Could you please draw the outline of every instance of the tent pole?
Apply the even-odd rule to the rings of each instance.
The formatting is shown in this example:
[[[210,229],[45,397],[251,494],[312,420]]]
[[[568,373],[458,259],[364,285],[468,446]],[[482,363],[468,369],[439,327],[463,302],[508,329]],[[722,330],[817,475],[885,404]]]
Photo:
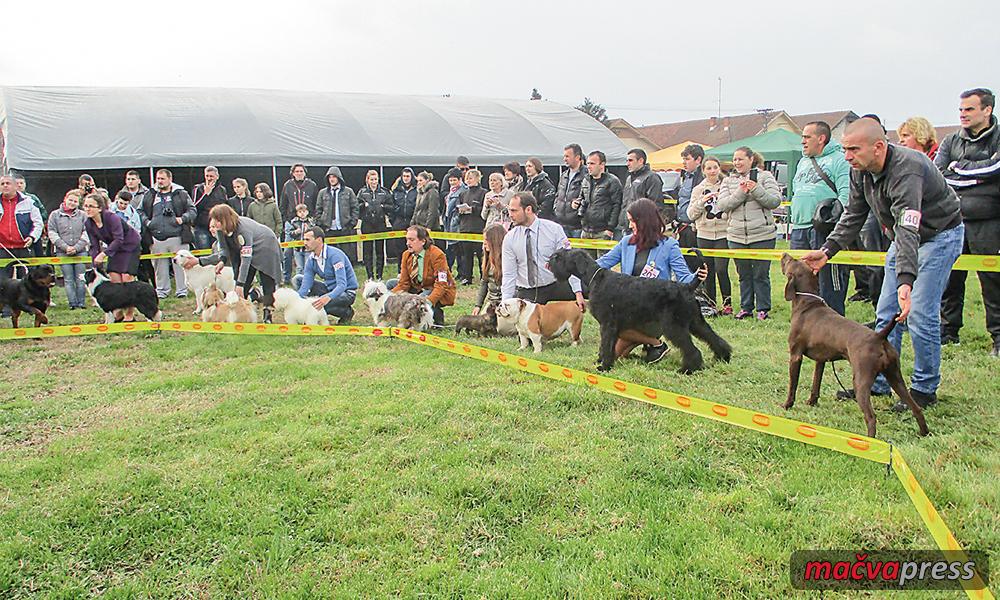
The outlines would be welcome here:
[[[276,173],[276,166],[272,164],[272,190],[273,188],[275,194],[278,194],[277,182]]]
[[[149,188],[153,188],[154,186],[154,169],[151,165],[149,168],[150,180]]]

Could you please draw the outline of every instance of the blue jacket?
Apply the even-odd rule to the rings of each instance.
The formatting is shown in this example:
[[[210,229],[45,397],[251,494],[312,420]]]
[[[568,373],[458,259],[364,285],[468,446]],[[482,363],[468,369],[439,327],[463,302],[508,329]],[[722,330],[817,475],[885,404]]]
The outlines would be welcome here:
[[[666,280],[676,279],[679,283],[691,283],[696,276],[689,270],[676,240],[672,238],[663,238],[656,246],[650,249],[646,265],[657,272],[655,277]],[[632,235],[625,235],[613,249],[597,260],[598,265],[608,269],[620,263],[622,274],[631,275],[635,264],[636,254],[636,246],[629,243]]]
[[[346,254],[336,247],[328,245],[325,248],[325,259],[322,272],[317,272],[317,260],[311,252],[306,254],[303,278],[298,293],[303,298],[307,297],[314,284],[317,275],[322,278],[326,287],[329,291],[326,295],[332,299],[339,297],[349,291],[356,291],[358,287],[357,279],[352,266]]]

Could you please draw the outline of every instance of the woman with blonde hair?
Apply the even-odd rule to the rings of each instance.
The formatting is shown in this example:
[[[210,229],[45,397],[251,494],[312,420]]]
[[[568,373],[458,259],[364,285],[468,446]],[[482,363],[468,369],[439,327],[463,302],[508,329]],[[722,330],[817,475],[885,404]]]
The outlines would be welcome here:
[[[906,147],[920,151],[924,153],[932,160],[935,158],[938,147],[938,143],[936,131],[933,126],[926,118],[920,117],[911,117],[902,123],[897,129],[900,144]]]
[[[509,189],[507,181],[502,173],[494,172],[489,177],[489,190],[485,195],[482,213],[482,217],[485,222],[485,228],[488,228],[496,222],[509,229],[511,221],[508,210],[510,200],[513,196],[513,192]]]
[[[465,172],[464,179],[466,187],[460,194],[456,208],[459,218],[458,233],[482,234],[485,224],[482,214],[484,205],[485,192],[480,185],[482,176],[481,172],[477,169],[470,169]],[[474,264],[478,262],[482,276],[482,244],[477,241],[461,241],[459,246],[458,265],[459,278],[464,285],[472,285]]]

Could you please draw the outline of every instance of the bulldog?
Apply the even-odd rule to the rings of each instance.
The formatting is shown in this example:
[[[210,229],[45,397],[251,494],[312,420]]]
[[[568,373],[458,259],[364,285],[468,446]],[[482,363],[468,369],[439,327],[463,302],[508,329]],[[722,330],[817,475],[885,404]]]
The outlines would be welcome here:
[[[527,349],[530,340],[535,353],[541,353],[543,340],[550,340],[567,331],[571,333],[573,347],[580,343],[580,334],[584,314],[574,301],[555,301],[542,305],[518,298],[511,298],[500,303],[497,308],[497,317],[515,321],[522,350]]]

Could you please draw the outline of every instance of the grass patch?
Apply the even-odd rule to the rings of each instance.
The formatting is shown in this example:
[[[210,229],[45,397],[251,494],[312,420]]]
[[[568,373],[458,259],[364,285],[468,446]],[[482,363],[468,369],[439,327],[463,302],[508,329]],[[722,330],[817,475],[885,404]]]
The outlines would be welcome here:
[[[481,597],[776,597],[788,594],[787,560],[793,549],[932,548],[934,544],[895,478],[873,463],[661,409],[394,340],[363,338],[245,337],[163,333],[6,343],[6,392],[0,404],[0,596],[299,597],[418,596]],[[913,418],[889,413],[887,399],[875,399],[880,435],[899,447],[960,541],[969,548],[997,552],[1000,457],[992,430],[1000,415],[996,362],[990,359],[978,289],[971,285],[962,346],[945,348],[941,403],[926,414],[932,436],[918,439]],[[786,393],[788,304],[781,299],[777,265],[772,271],[775,310],[767,323],[715,319],[712,326],[735,347],[734,361],[682,376],[675,351],[655,367],[627,359],[614,371],[619,378],[775,414]],[[827,374],[819,406],[804,405],[810,365],[791,417],[863,434],[863,420],[855,404],[833,401],[837,383]],[[598,335],[596,323],[588,316],[579,349],[557,341],[544,351],[545,361],[593,371]],[[97,310],[68,312],[60,291],[53,323],[97,322]],[[168,319],[189,319],[193,301],[168,300],[164,307]],[[448,322],[471,307],[474,289],[463,287]],[[517,339],[474,341],[510,353]],[[851,304],[849,317],[870,321],[871,308]],[[912,352],[904,349],[904,371],[912,369]],[[357,323],[370,322],[359,301]],[[839,365],[841,380],[850,381],[849,366]]]

